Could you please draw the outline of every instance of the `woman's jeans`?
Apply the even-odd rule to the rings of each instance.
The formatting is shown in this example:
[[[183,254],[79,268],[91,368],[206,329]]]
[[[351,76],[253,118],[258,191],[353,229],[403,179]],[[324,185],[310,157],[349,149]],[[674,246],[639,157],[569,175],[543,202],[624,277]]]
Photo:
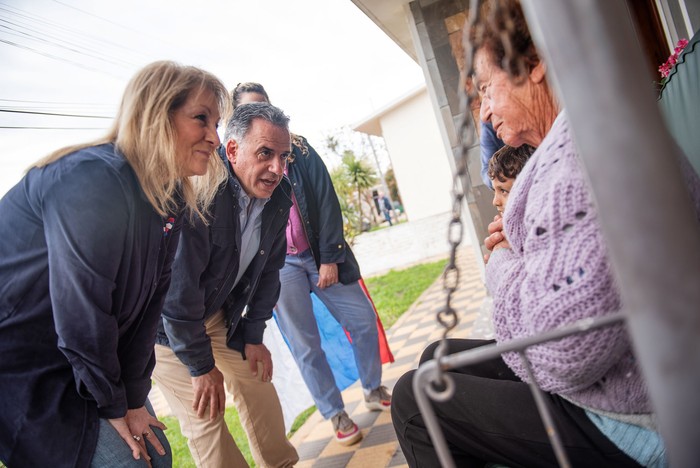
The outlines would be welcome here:
[[[132,450],[110,423],[108,419],[101,418],[99,421],[99,432],[96,450],[92,460],[92,468],[108,468],[146,467],[148,463],[142,458],[136,461],[133,457]],[[165,455],[159,455],[151,444],[146,440],[146,445],[148,453],[151,458],[151,462],[152,468],[168,468],[172,467],[172,455],[170,446],[164,433],[161,429],[151,426],[152,433],[156,435],[165,450]],[[153,409],[149,401],[147,399],[145,405],[149,413],[155,416]]]

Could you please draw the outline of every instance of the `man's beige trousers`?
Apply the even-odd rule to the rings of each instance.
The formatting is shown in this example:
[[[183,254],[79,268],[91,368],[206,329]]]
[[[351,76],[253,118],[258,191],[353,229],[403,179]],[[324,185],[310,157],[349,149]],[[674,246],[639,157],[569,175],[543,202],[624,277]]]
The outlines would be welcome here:
[[[242,424],[247,434],[252,455],[256,464],[261,467],[291,467],[299,460],[296,451],[286,438],[283,415],[277,394],[272,382],[261,382],[262,368],[258,372],[258,376],[252,376],[248,361],[244,361],[240,353],[226,346],[226,329],[223,312],[219,311],[206,321],[206,331],[210,339],[216,366],[224,376],[226,388],[232,396]],[[204,418],[198,418],[192,407],[194,394],[188,369],[167,346],[156,345],[156,365],[153,375],[154,380],[164,395],[173,413],[180,423],[182,433],[187,439],[192,456],[198,468],[244,467],[248,466],[227,427],[223,415],[210,421],[208,408]]]

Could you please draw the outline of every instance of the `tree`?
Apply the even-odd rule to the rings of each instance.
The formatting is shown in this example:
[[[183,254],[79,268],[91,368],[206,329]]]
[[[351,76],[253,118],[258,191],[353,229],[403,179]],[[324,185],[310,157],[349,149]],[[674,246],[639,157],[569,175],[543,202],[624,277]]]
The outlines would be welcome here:
[[[344,236],[351,245],[354,239],[361,231],[357,230],[357,226],[358,216],[357,212],[349,202],[352,198],[354,191],[344,166],[340,165],[330,171],[330,176],[338,198],[343,219],[343,226]]]
[[[365,159],[356,157],[352,150],[345,150],[343,153],[342,161],[350,182],[356,191],[357,201],[357,205],[359,213],[359,222],[358,227],[361,232],[362,229],[362,203],[363,193],[374,186],[377,182],[376,172],[374,170]]]
[[[385,180],[387,185],[389,189],[392,200],[396,201],[402,204],[402,202],[395,176],[393,168],[390,167],[385,174]]]

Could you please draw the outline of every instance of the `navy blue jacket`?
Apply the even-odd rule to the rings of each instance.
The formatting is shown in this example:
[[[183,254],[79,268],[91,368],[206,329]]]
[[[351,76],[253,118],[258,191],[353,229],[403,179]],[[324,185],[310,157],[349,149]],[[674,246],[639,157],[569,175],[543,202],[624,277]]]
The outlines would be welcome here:
[[[493,190],[492,182],[488,175],[488,171],[489,161],[495,152],[504,146],[504,142],[497,137],[491,122],[481,122],[480,141],[480,151],[481,169],[480,173],[483,181],[486,186]]]
[[[270,317],[279,295],[279,270],[284,264],[286,249],[285,231],[292,202],[289,181],[284,177],[262,211],[261,235],[258,252],[232,292],[233,284],[238,272],[240,256],[241,231],[239,221],[240,206],[238,200],[242,189],[236,179],[231,176],[217,194],[210,210],[209,226],[197,219],[193,224],[185,225],[173,268],[172,283],[163,312],[163,319],[158,334],[158,343],[171,347],[180,360],[187,365],[192,376],[204,375],[215,367],[210,341],[205,329],[205,320],[223,307],[229,327],[227,345],[231,348],[243,352],[245,344],[261,344],[266,322]],[[220,147],[220,155],[231,172],[230,165]],[[243,310],[247,308],[246,316],[242,317]]]
[[[359,266],[352,251],[343,236],[343,219],[337,196],[327,169],[321,158],[302,136],[292,135],[293,160],[288,164],[288,173],[309,243],[317,266],[333,263],[338,264],[339,281],[345,285],[359,280],[361,276]]]
[[[150,377],[155,362],[154,341],[162,304],[170,282],[170,269],[177,245],[182,222],[178,214],[172,223],[158,215],[148,202],[131,167],[111,144],[83,149],[45,167],[31,170],[0,202],[0,406],[0,459],[9,466],[89,466],[98,435],[98,418],[124,417],[127,410],[143,406],[151,386]]]

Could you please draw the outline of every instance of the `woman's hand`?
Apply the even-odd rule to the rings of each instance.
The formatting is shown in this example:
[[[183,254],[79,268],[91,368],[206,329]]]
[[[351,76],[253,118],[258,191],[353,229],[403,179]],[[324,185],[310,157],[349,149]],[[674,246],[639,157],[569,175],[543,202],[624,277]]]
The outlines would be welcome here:
[[[144,405],[143,407],[127,411],[126,420],[131,432],[132,438],[138,442],[145,452],[146,447],[145,442],[147,441],[154,447],[158,454],[165,455],[165,450],[160,441],[152,431],[152,427],[156,427],[162,430],[168,429],[165,425],[147,411]],[[137,441],[133,436],[137,436],[141,439]]]
[[[124,418],[109,419],[110,423],[125,441],[132,451],[133,458],[137,460],[143,457],[150,466],[150,457],[147,451],[145,443],[147,439],[160,455],[165,455],[165,450],[159,440],[152,431],[151,425],[165,431],[166,426],[149,413],[144,406],[137,409],[129,410]]]
[[[127,423],[126,418],[122,418],[108,419],[109,422],[127,444],[132,451],[132,455],[135,460],[139,460],[143,456],[149,465],[150,467],[150,458],[146,450],[145,445],[141,443],[143,441],[140,435],[138,442],[135,438],[135,434],[133,434]]]

